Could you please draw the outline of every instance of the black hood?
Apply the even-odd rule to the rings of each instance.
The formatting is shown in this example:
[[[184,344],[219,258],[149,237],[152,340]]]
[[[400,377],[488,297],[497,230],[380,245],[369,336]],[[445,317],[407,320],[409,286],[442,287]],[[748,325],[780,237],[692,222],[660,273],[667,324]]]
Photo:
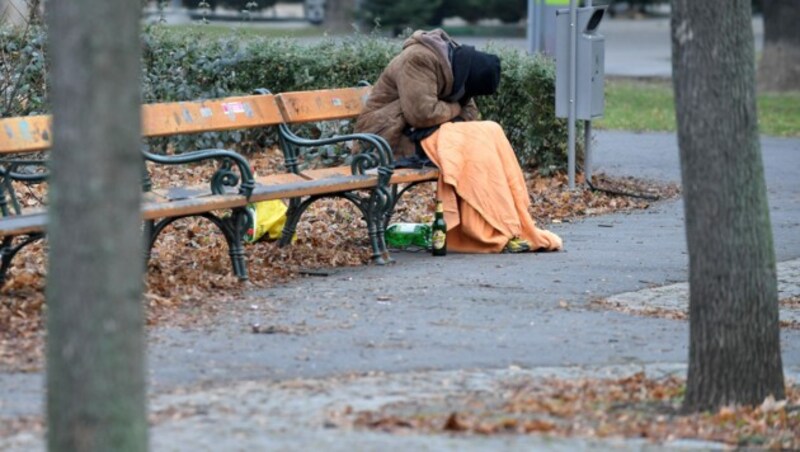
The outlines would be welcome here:
[[[500,60],[497,55],[477,51],[474,47],[463,45],[454,48],[451,58],[454,79],[453,90],[447,100],[465,103],[470,97],[495,94],[499,85],[501,69]]]

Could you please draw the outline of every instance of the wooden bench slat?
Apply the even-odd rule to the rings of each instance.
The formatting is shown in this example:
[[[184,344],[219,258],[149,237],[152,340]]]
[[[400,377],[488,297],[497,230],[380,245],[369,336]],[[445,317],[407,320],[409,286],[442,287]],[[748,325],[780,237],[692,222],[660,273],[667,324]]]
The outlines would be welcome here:
[[[352,175],[352,170],[348,167],[332,167],[328,168],[322,168],[302,171],[301,174],[303,177],[309,180],[313,180],[324,179],[332,177],[339,177],[348,176]]]
[[[439,172],[437,168],[424,168],[420,169],[404,168],[395,170],[390,181],[391,184],[420,182],[425,181],[433,181],[438,180]]]
[[[371,91],[371,87],[360,87],[358,88],[346,88],[323,90],[290,92],[278,94],[277,99],[286,123],[298,123],[318,121],[325,121],[354,118],[362,111]]]
[[[253,95],[201,101],[148,104],[142,106],[142,136],[151,137],[273,126],[284,122],[274,95]],[[48,149],[52,145],[51,115],[31,116],[0,119],[0,154],[36,152]]]
[[[275,199],[291,198],[324,194],[371,188],[377,185],[377,177],[373,175],[358,175],[360,176],[333,177],[315,180],[307,180],[294,184],[290,184],[278,186],[257,186],[254,190],[250,200],[254,202]]]
[[[291,173],[280,173],[264,176],[260,176],[256,177],[256,185],[276,185],[294,183],[302,182],[306,179],[297,174]]]
[[[155,104],[143,105],[142,110],[142,135],[150,137],[203,132],[208,132],[277,125],[282,122],[282,117],[274,95],[252,95],[212,100]]]
[[[158,190],[144,194],[142,208],[142,218],[148,220],[205,213],[214,210],[220,210],[246,206],[250,202],[343,192],[374,187],[377,183],[377,177],[373,175],[328,177],[310,181],[297,176],[295,182],[257,184],[249,202],[244,196],[235,194],[211,195],[208,187],[181,187],[181,192],[195,194],[191,197],[179,197],[173,199],[169,193],[170,189]],[[43,231],[46,224],[46,215],[43,211],[29,214],[0,218],[0,236],[24,234]],[[262,180],[270,182],[268,176]]]
[[[52,138],[50,130],[50,115],[40,115],[38,116],[17,117],[0,119],[0,154],[13,153],[21,153],[42,151],[50,147]]]
[[[220,210],[246,206],[248,201],[243,195],[229,195],[212,195],[201,197],[176,200],[167,202],[145,203],[142,206],[142,218],[148,220],[152,220],[170,217],[199,214],[205,213],[214,210]]]

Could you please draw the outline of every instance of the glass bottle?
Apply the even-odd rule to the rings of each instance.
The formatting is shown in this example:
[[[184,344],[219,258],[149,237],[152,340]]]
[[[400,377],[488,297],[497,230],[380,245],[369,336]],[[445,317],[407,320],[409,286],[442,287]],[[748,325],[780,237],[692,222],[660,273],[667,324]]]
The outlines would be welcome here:
[[[388,247],[400,249],[404,249],[413,246],[425,249],[429,249],[431,245],[431,229],[430,225],[422,223],[394,223],[389,226],[385,232],[385,241]]]
[[[447,252],[446,234],[447,230],[443,212],[443,204],[441,200],[437,200],[436,205],[435,217],[431,226],[432,236],[432,246],[431,248],[433,256],[445,256]]]

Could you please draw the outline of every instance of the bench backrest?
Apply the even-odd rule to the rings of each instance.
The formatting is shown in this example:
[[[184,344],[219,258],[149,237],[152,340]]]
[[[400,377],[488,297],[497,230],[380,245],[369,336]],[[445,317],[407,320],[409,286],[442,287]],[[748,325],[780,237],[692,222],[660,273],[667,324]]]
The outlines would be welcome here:
[[[263,94],[202,101],[147,104],[142,106],[142,134],[146,137],[153,137],[194,133],[220,131],[277,125],[284,122],[274,94]],[[48,149],[51,145],[51,115],[41,115],[0,119],[0,154],[37,152]]]
[[[371,90],[371,86],[361,87],[291,92],[281,93],[276,96],[286,123],[295,124],[309,122],[345,119],[352,119],[359,115],[365,106]]]

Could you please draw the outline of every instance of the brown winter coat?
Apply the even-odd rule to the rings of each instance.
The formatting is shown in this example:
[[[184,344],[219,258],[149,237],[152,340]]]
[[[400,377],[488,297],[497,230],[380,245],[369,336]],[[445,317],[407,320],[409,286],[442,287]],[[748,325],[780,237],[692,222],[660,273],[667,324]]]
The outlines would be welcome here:
[[[396,158],[413,155],[415,147],[411,140],[402,133],[406,127],[423,128],[438,125],[449,121],[458,116],[469,121],[478,119],[479,113],[472,99],[463,108],[459,103],[441,100],[451,94],[453,82],[453,74],[448,54],[448,43],[453,40],[443,31],[438,29],[429,32],[417,31],[404,42],[402,52],[395,57],[384,70],[375,85],[365,108],[356,123],[355,130],[359,132],[375,133],[385,138],[392,147]]]

